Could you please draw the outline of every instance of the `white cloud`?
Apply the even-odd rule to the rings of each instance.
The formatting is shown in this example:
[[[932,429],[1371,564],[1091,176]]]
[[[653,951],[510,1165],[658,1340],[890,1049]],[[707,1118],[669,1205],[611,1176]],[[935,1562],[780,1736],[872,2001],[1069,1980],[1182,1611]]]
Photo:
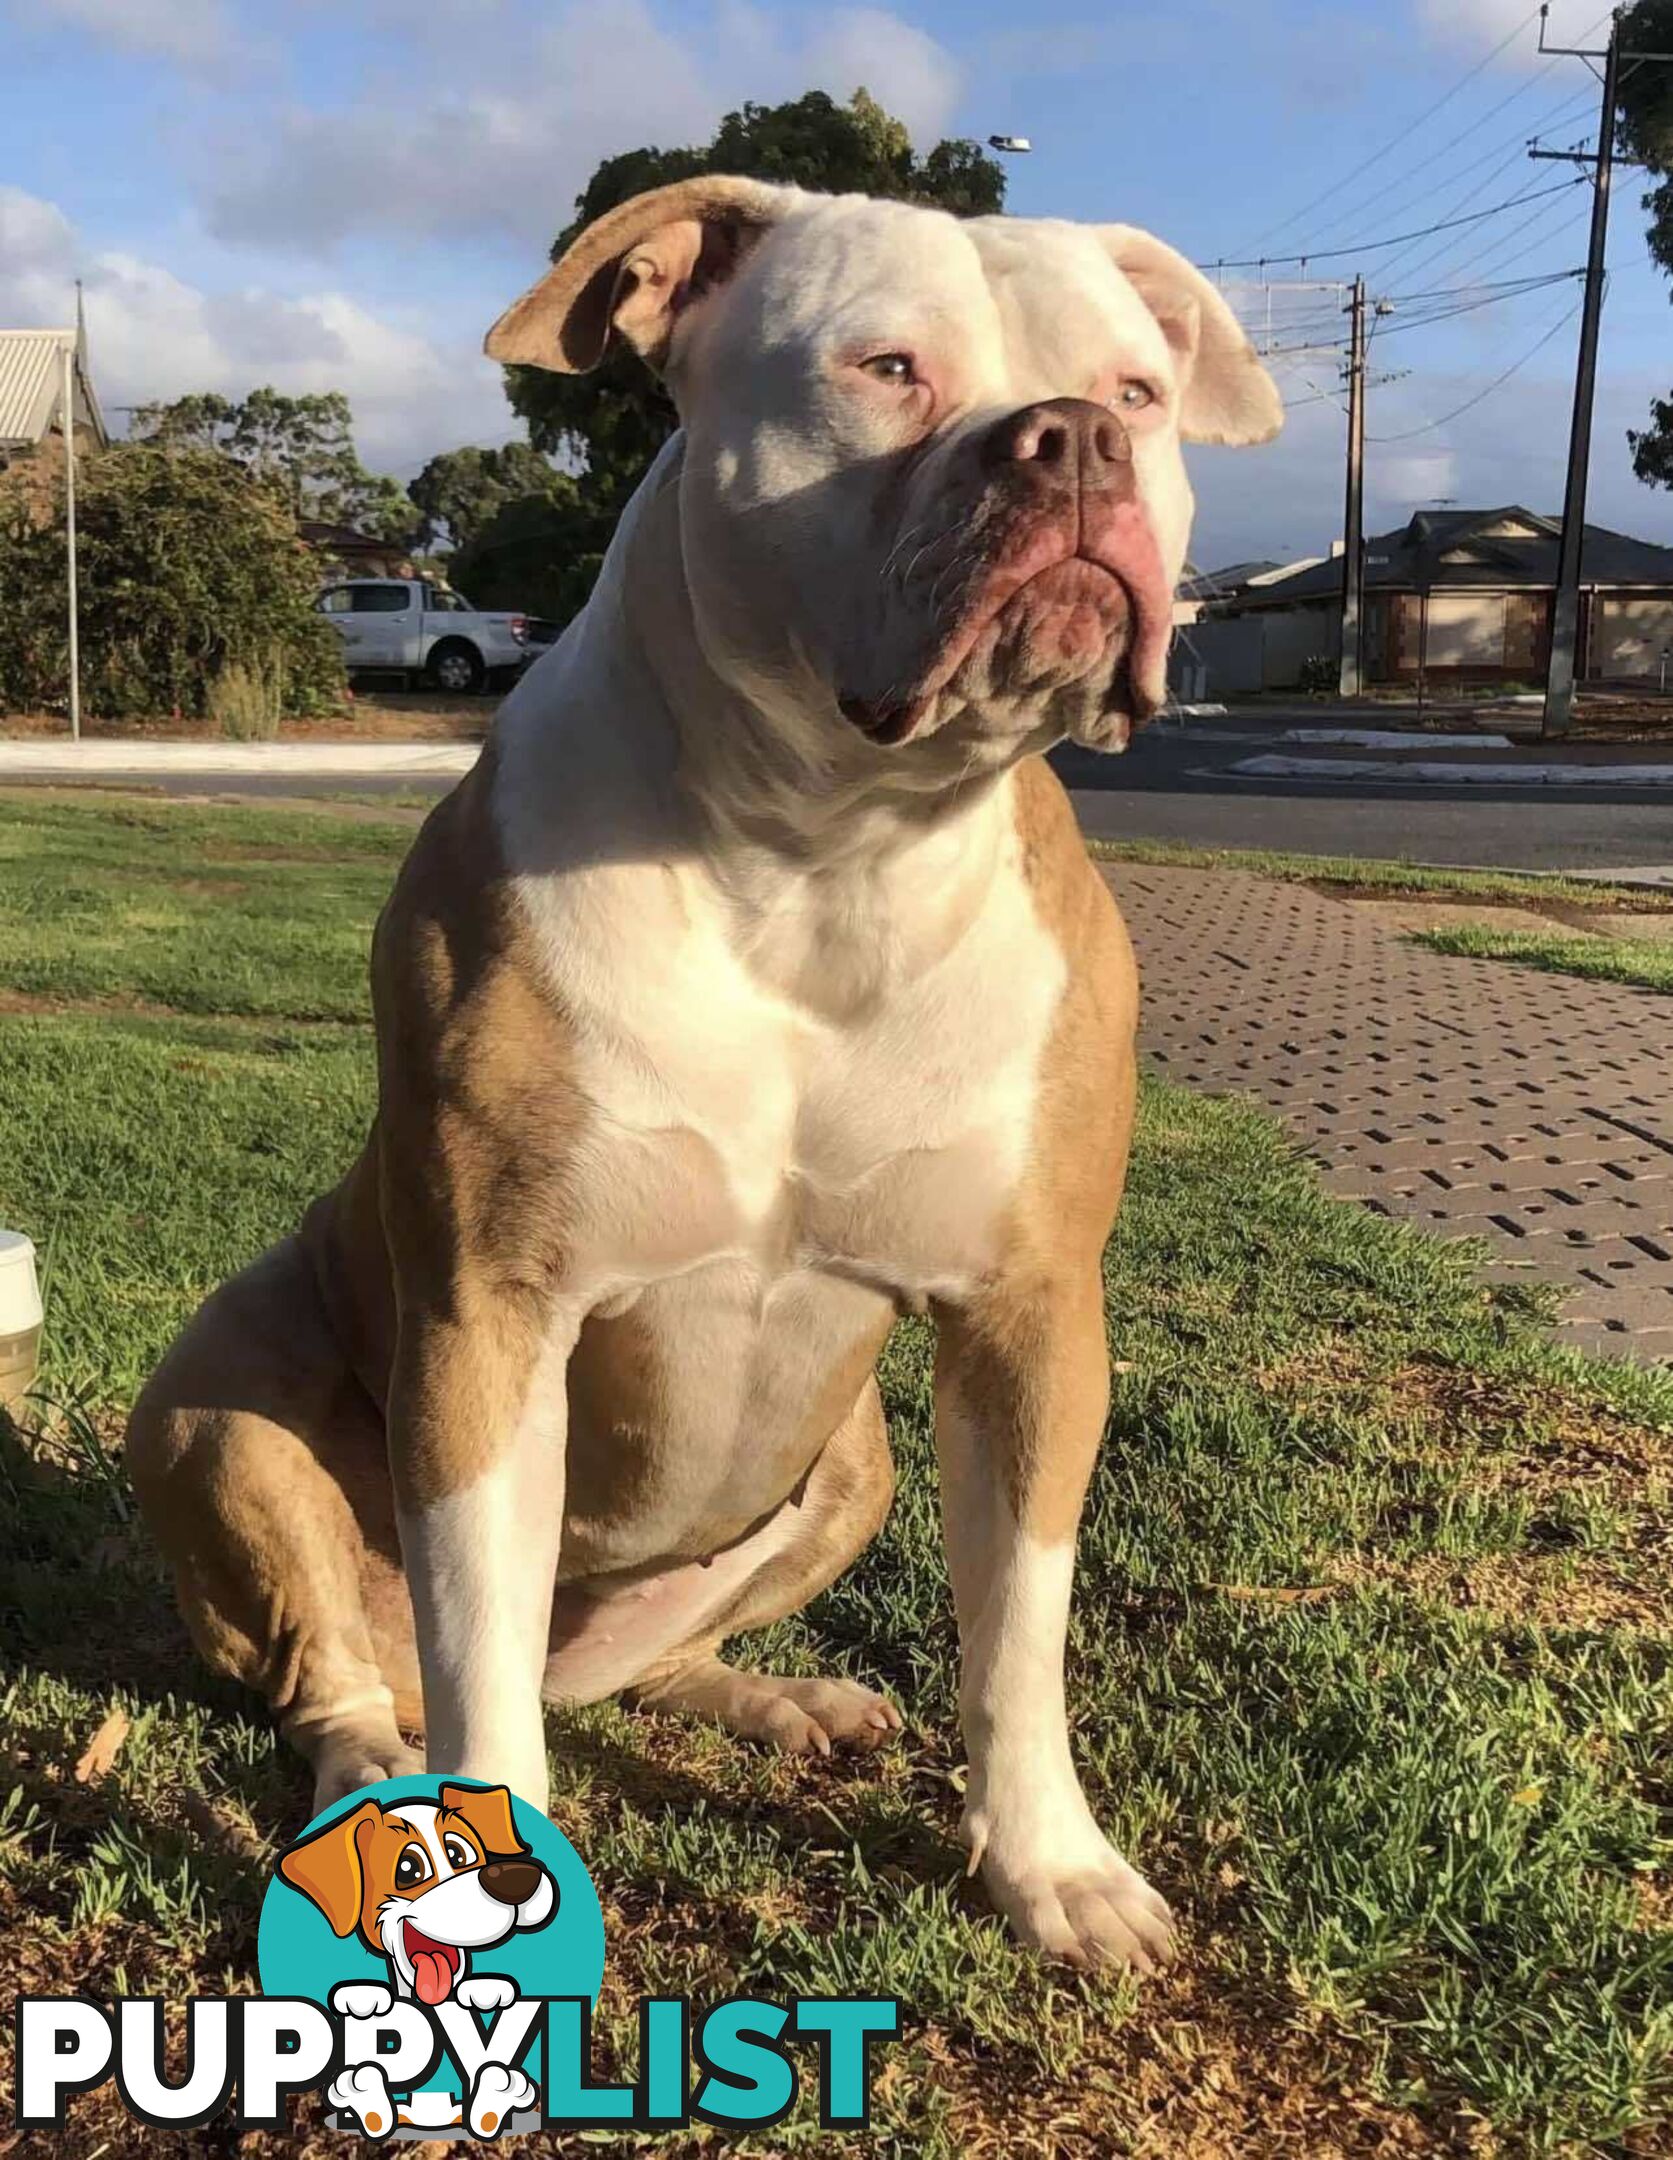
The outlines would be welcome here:
[[[822,88],[843,99],[862,84],[906,125],[917,143],[932,142],[946,129],[957,101],[961,81],[957,66],[941,46],[925,32],[880,9],[868,7],[834,11],[798,62],[804,87]]]
[[[231,43],[230,23],[223,0],[20,0],[18,16],[25,25],[85,32],[122,49],[166,58],[189,68],[215,66],[225,55]]]
[[[1370,493],[1373,505],[1380,504],[1395,516],[1411,508],[1459,497],[1459,458],[1450,448],[1382,455],[1372,467]]]
[[[574,198],[603,157],[645,144],[677,145],[706,139],[724,112],[749,98],[773,101],[816,86],[844,99],[862,83],[926,142],[947,126],[959,93],[959,69],[933,38],[880,8],[837,9],[803,36],[745,0],[722,0],[675,35],[639,0],[572,0],[542,26],[508,9],[497,9],[492,32],[472,38],[468,65],[461,66],[456,38],[439,46],[421,30],[413,44],[392,43],[388,81],[346,109],[285,112],[257,136],[220,146],[205,184],[210,226],[220,239],[319,254],[359,231],[445,239],[491,236],[542,249],[568,220]]]
[[[1504,64],[1528,67],[1543,65],[1538,50],[1538,25],[1528,0],[1418,0],[1418,24],[1433,41],[1480,57],[1508,38],[1502,57]],[[1598,44],[1607,31],[1607,15],[1599,0],[1551,0],[1545,42],[1557,45]]]
[[[83,275],[94,378],[109,419],[120,420],[119,408],[201,390],[240,394],[264,382],[294,394],[341,388],[352,401],[361,456],[373,467],[408,474],[436,450],[468,441],[500,441],[519,431],[504,399],[498,370],[484,360],[472,341],[434,339],[416,325],[381,318],[339,290],[288,298],[255,286],[214,293],[183,281],[158,264],[125,252],[87,253],[57,207],[12,188],[0,187],[0,325],[66,323],[73,314],[73,276]]]

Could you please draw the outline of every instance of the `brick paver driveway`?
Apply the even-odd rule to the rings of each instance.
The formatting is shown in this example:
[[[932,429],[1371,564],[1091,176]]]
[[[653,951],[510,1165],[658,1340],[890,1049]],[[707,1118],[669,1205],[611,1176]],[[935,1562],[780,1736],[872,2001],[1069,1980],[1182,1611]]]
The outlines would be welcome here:
[[[1241,873],[1105,864],[1139,952],[1144,988],[1142,1039],[1150,1061],[1173,1078],[1213,1092],[1248,1092],[1278,1113],[1324,1166],[1330,1188],[1444,1234],[1480,1234],[1507,1260],[1566,1286],[1561,1333],[1584,1347],[1651,1359],[1673,1357],[1673,998],[1486,961],[1439,955],[1409,943],[1362,905]]]

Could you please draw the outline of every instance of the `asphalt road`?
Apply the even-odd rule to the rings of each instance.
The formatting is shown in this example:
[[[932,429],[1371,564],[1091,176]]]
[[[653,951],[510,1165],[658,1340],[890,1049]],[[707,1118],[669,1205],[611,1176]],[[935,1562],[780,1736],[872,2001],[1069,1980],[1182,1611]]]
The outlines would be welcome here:
[[[1290,712],[1271,708],[1221,721],[1185,721],[1147,730],[1124,756],[1111,758],[1067,748],[1053,756],[1087,833],[1112,839],[1157,839],[1226,848],[1262,848],[1510,868],[1609,870],[1673,864],[1673,799],[1668,790],[1459,787],[1394,785],[1357,779],[1345,760],[1340,781],[1240,781],[1228,768],[1277,745],[1276,737],[1286,725],[1376,724],[1375,714],[1339,715],[1311,704]],[[103,786],[137,785],[171,794],[273,797],[350,793],[357,797],[440,797],[452,783],[443,778],[360,776],[312,783],[294,776],[220,775],[184,771],[126,781],[119,775],[101,775]]]
[[[1085,831],[1109,839],[1157,839],[1224,848],[1258,848],[1500,868],[1609,870],[1673,863],[1673,801],[1667,789],[1450,787],[1356,781],[1346,761],[1341,781],[1240,781],[1227,768],[1275,747],[1274,736],[1286,724],[1329,725],[1333,716],[1315,709],[1293,715],[1274,713],[1216,723],[1178,723],[1145,731],[1124,756],[1113,758],[1067,748],[1052,759],[1072,794]]]

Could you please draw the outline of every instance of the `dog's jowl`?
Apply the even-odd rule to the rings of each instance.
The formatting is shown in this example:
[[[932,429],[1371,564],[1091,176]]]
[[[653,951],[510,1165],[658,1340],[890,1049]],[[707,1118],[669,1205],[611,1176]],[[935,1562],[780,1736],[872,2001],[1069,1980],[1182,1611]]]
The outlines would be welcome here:
[[[492,331],[498,359],[573,372],[623,338],[665,377],[683,423],[627,509],[590,605],[505,704],[481,763],[425,825],[380,924],[373,957],[380,1105],[362,1157],[287,1239],[211,1298],[154,1376],[131,1421],[132,1472],[205,1655],[267,1694],[328,1799],[414,1766],[404,1735],[424,1734],[431,1767],[546,1797],[543,1701],[628,1693],[787,1748],[876,1747],[900,1725],[896,1708],[851,1680],[782,1678],[723,1662],[725,1639],[796,1609],[843,1570],[881,1525],[893,1484],[874,1361],[897,1313],[927,1310],[938,1327],[937,1422],[970,1768],[963,1831],[994,1899],[1025,1938],[1070,1958],[1162,1956],[1169,1915],[1093,1822],[1070,1758],[1062,1670],[1076,1526],[1107,1406],[1100,1257],[1120,1196],[1133,1103],[1136,982],[1126,934],[1041,753],[1062,738],[1117,749],[1163,699],[1171,604],[1191,518],[1180,440],[1257,442],[1278,427],[1278,396],[1218,294],[1176,253],[1132,227],[982,219],[710,177],[643,195],[601,218]],[[456,1986],[470,1899],[445,1857],[387,1953],[399,1982],[427,2000]],[[525,1909],[479,1870],[477,1921]]]

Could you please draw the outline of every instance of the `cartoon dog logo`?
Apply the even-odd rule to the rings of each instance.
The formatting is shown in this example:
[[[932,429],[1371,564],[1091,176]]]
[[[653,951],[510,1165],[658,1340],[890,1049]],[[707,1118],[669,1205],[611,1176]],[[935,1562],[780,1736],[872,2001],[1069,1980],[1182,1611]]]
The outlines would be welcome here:
[[[354,1936],[387,1962],[391,1985],[350,1981],[332,1991],[333,2007],[350,2016],[385,2015],[397,1995],[433,2006],[452,2000],[473,2011],[496,2012],[517,1998],[518,1989],[508,1976],[472,1973],[472,1955],[547,1924],[558,1910],[557,1885],[514,1828],[509,1790],[443,1784],[437,1800],[367,1801],[291,1846],[280,1859],[278,1875],[319,1908],[339,1938]],[[486,2062],[474,2082],[466,2120],[474,2135],[494,2135],[514,2110],[535,2105],[536,2087],[523,2072]],[[398,2117],[383,2074],[375,2063],[346,2070],[328,2089],[331,2105],[354,2115],[370,2137],[388,2136]],[[426,2128],[447,2126],[421,2104],[438,2096],[417,2095],[399,2111],[402,2124]]]

